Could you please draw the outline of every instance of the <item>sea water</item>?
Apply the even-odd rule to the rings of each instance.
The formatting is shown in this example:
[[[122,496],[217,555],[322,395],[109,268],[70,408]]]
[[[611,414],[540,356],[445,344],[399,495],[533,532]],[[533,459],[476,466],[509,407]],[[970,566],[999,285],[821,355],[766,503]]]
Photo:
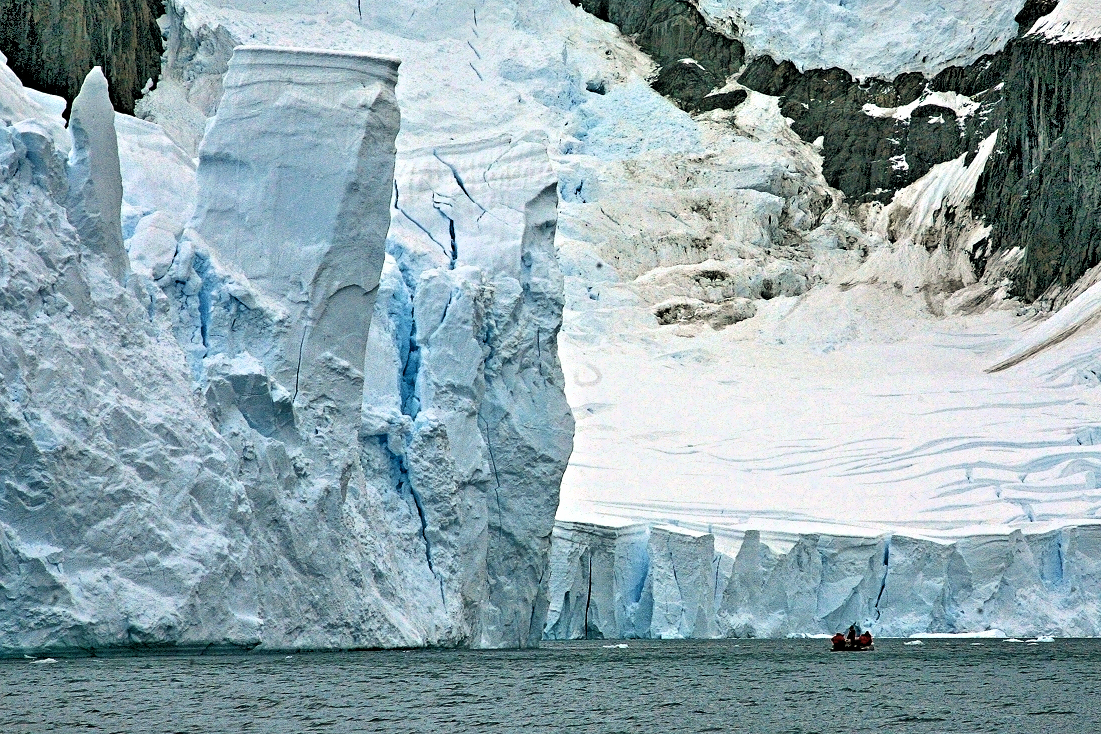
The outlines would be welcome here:
[[[998,640],[927,640],[921,645],[904,645],[902,640],[881,640],[873,652],[831,653],[825,640],[554,642],[536,650],[510,651],[437,650],[156,657],[71,658],[39,663],[26,659],[0,661],[0,732],[322,732],[628,732],[632,734],[683,732],[847,732],[908,733],[1101,732],[1101,640],[1058,640],[1047,644],[1011,643]]]

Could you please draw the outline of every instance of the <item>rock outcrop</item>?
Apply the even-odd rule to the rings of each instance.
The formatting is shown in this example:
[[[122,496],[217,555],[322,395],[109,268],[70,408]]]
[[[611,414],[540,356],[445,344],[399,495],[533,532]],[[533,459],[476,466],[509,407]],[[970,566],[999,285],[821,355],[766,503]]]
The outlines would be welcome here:
[[[800,70],[792,61],[760,55],[741,68],[744,51],[733,23],[719,27],[687,2],[580,1],[582,8],[617,25],[661,66],[653,87],[692,112],[738,105],[745,98],[709,93],[735,77],[745,87],[779,98],[782,113],[804,142],[821,144],[825,181],[843,192],[850,204],[890,203],[896,194],[924,179],[934,168],[964,155],[969,166],[991,135],[998,134],[998,145],[964,217],[992,226],[990,234],[968,244],[962,256],[972,261],[971,275],[953,282],[963,286],[995,262],[996,279],[1014,278],[1014,294],[1032,302],[1051,290],[1047,302],[1056,298],[1101,259],[1101,231],[1097,224],[1101,207],[1101,187],[1096,172],[1101,153],[1092,131],[1098,123],[1097,87],[1101,76],[1101,42],[1077,18],[1092,11],[1084,5],[1059,5],[1053,0],[1028,0],[1015,18],[1020,34],[1005,48],[981,57],[967,66],[951,66],[930,77],[915,71],[889,79],[858,79],[842,68]],[[1072,37],[1057,28],[1030,35],[1029,31],[1058,9],[1071,19],[1060,26],[1079,28]],[[1017,251],[1025,254],[1010,265],[1004,259]],[[677,33],[657,31],[670,25],[683,29]]]
[[[1009,67],[1005,77],[1006,119],[997,157],[987,179],[983,212],[992,225],[991,244],[994,251],[1022,248],[1025,254],[1016,289],[1018,295],[1030,301],[1040,298],[1050,289],[1065,290],[1101,260],[1101,141],[1096,132],[1101,122],[1101,40],[1065,41],[1036,34],[1023,37],[1011,45]]]
[[[0,7],[0,50],[7,58],[7,63],[29,87],[74,100],[87,74],[95,66],[101,66],[110,84],[111,100],[117,110],[133,113],[135,103],[148,83],[157,79],[160,72],[163,43],[157,20],[164,12],[163,0],[11,0]]]
[[[673,99],[686,108],[699,109],[702,101],[713,89],[724,86],[727,78],[738,71],[744,63],[744,48],[740,42],[710,26],[695,4],[686,0],[570,0],[586,11],[619,27],[624,34],[634,37],[639,46],[658,63],[660,70],[654,84],[656,90]],[[736,107],[743,99],[736,96],[710,101],[710,110],[722,106]]]

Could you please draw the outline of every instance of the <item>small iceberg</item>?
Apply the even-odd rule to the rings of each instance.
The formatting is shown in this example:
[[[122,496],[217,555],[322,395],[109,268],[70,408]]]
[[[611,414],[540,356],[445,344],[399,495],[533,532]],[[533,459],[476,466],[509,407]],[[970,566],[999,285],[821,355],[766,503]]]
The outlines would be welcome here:
[[[906,646],[920,646],[925,645],[923,641],[919,639],[907,641],[903,643]]]
[[[623,643],[615,644],[601,646],[605,649],[627,649],[629,644]]]
[[[1021,643],[1024,641],[1023,640],[1016,638],[1006,638],[1003,642],[1010,643]]]
[[[949,633],[917,633],[910,635],[911,639],[1001,639],[1006,637],[1006,633],[999,629],[991,629],[975,632]]]
[[[32,660],[33,663],[38,664],[47,664],[59,662],[55,658],[46,657],[48,658],[38,659]]]
[[[1033,639],[1026,640],[1029,643],[1052,643],[1056,640],[1051,636],[1040,636]]]

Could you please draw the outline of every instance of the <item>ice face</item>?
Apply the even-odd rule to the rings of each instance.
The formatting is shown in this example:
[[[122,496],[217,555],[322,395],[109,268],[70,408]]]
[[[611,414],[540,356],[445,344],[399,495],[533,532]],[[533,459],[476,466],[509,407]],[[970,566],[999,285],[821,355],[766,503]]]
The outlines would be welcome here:
[[[542,143],[503,136],[407,152],[398,163],[389,249],[403,280],[390,285],[389,330],[396,369],[365,398],[365,433],[376,435],[402,469],[401,487],[416,505],[433,567],[449,605],[481,646],[526,645],[538,641],[547,609],[542,585],[561,478],[572,446],[572,418],[563,393],[563,379],[557,355],[557,334],[561,324],[562,282],[554,249],[557,210],[556,179]]]
[[[125,286],[108,274],[106,258],[80,258],[82,239],[65,221],[65,163],[52,141],[49,113],[2,128],[0,153],[5,221],[27,223],[4,240],[8,297],[0,340],[7,482],[0,498],[0,582],[9,592],[0,603],[0,646],[11,649],[128,645],[310,647],[446,645],[511,646],[537,643],[545,616],[545,565],[560,481],[571,448],[572,424],[555,347],[564,296],[554,251],[557,185],[544,144],[505,137],[418,152],[405,159],[401,208],[441,218],[435,205],[464,188],[481,206],[456,200],[442,233],[456,236],[458,255],[449,257],[415,225],[395,226],[384,263],[397,127],[391,61],[285,51],[248,50],[238,60],[200,165],[197,215],[185,228],[196,172],[187,156],[150,123],[118,119],[128,243],[136,265]],[[302,354],[298,400],[280,375]],[[287,105],[260,105],[248,94],[253,73],[265,93]],[[29,100],[10,99],[2,109],[34,110]],[[237,124],[249,108],[266,127]],[[279,145],[252,134],[279,131]],[[352,287],[360,300],[350,305],[341,298]],[[218,198],[227,185],[241,196]],[[296,191],[292,174],[309,183]]]
[[[850,537],[815,534],[773,540],[779,550],[762,541],[761,531],[746,531],[734,556],[712,552],[714,536],[672,528],[649,528],[648,551],[628,576],[610,561],[632,555],[627,549],[647,536],[648,526],[603,520],[604,524],[560,521],[555,529],[551,569],[551,612],[545,632],[548,639],[653,637],[657,638],[770,637],[837,632],[856,622],[877,635],[974,634],[998,630],[1014,635],[1093,636],[1101,629],[1096,578],[1101,564],[1101,526],[1091,525],[1034,535],[1020,533],[962,537],[953,542],[936,542],[897,534],[877,537]],[[634,599],[608,615],[609,600]],[[631,597],[643,577],[642,594]]]
[[[331,400],[338,413],[349,416],[343,430],[357,425],[364,349],[384,254],[399,116],[394,93],[399,62],[362,55],[242,46],[234,51],[224,83],[224,97],[200,147],[199,200],[192,226],[228,268],[243,275],[254,288],[286,308],[284,341],[275,352],[258,356],[279,388],[289,392],[302,421],[319,400]]]
[[[88,73],[80,92],[74,100],[69,125],[72,138],[72,147],[69,158],[69,217],[85,246],[105,257],[110,272],[121,282],[127,277],[130,267],[122,236],[121,213],[123,192],[117,139],[114,123],[115,114],[109,98],[107,81],[98,65]]]

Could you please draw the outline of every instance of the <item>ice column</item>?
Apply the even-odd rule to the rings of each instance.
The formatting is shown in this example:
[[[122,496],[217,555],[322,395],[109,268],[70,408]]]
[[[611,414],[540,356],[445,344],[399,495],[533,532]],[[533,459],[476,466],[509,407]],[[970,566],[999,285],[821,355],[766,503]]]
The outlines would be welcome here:
[[[224,97],[200,147],[199,200],[192,225],[226,266],[247,277],[252,286],[286,312],[280,337],[258,357],[278,386],[292,397],[296,422],[305,430],[342,415],[349,427],[358,425],[365,346],[385,252],[400,115],[395,97],[399,61],[369,55],[253,46],[235,49],[224,82]]]
[[[73,102],[69,126],[72,142],[69,160],[69,195],[67,205],[68,216],[85,246],[105,256],[109,271],[121,282],[129,271],[129,263],[123,240],[121,225],[121,209],[123,193],[117,138],[114,123],[115,113],[110,101],[107,81],[98,65],[88,73],[78,95]]]

